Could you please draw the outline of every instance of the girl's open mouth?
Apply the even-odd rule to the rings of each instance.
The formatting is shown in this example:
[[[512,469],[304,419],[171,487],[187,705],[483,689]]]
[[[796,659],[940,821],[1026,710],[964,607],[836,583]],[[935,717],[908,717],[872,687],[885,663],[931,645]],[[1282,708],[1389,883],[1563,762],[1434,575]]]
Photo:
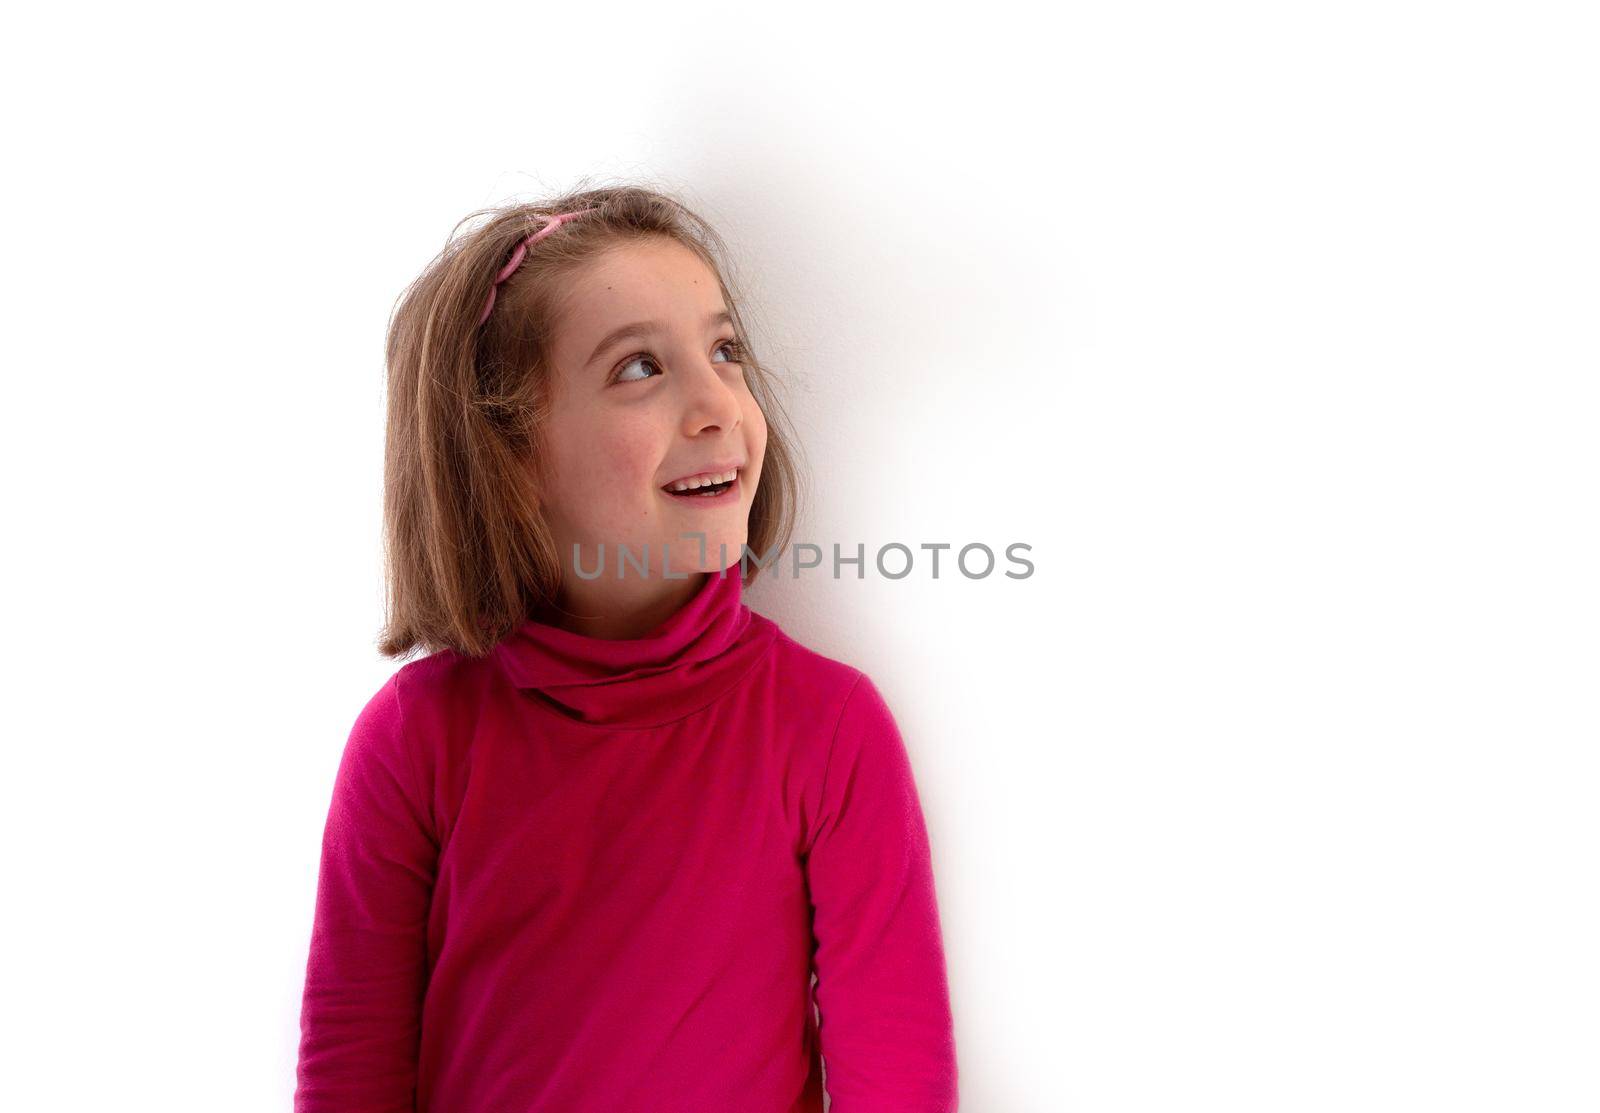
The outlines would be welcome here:
[[[723,482],[681,491],[662,489],[664,494],[673,499],[687,504],[713,508],[739,499],[740,472],[735,472],[733,478]]]

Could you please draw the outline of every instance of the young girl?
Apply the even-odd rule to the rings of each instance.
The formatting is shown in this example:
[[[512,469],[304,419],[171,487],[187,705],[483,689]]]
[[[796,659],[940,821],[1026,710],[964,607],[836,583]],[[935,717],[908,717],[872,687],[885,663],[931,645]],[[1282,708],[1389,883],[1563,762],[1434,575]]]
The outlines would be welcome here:
[[[545,205],[496,208],[476,231],[456,235],[402,298],[390,327],[386,507],[390,613],[382,653],[430,652],[397,670],[360,712],[341,756],[325,830],[303,1001],[295,1109],[300,1113],[406,1110],[449,1113],[815,1113],[828,1095],[833,1113],[943,1113],[958,1107],[953,1026],[926,830],[903,740],[880,692],[862,671],[808,649],[741,602],[741,591],[791,533],[796,470],[766,375],[748,344],[717,233],[675,200],[642,188],[584,189]]]

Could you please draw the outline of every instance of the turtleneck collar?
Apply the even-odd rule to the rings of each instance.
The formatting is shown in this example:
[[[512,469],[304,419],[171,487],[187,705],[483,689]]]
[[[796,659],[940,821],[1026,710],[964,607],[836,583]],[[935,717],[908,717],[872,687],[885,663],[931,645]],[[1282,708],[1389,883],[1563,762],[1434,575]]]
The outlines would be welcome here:
[[[706,574],[704,582],[686,604],[640,638],[606,639],[579,634],[536,620],[526,621],[498,644],[493,653],[510,681],[546,707],[571,720],[595,726],[636,728],[662,725],[706,706],[733,686],[770,644],[777,627],[754,613],[743,603],[740,570],[736,567]]]

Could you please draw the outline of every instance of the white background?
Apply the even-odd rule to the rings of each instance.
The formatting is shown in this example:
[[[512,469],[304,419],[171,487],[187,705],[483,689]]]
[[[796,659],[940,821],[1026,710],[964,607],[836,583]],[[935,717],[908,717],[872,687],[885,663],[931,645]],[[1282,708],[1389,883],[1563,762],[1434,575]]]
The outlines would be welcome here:
[[[1599,674],[1597,34],[1584,4],[1330,3],[881,6],[650,5],[387,8],[94,5],[13,18],[4,51],[6,638],[6,1105],[18,1109],[286,1110],[322,826],[345,732],[396,663],[378,657],[383,330],[393,301],[468,210],[598,177],[666,186],[713,220],[736,250],[767,359],[782,371],[814,491],[799,537],[828,543],[1030,543],[1030,579],[911,576],[762,581],[749,598],[801,640],[871,673],[903,725],[932,835],[966,1113],[1593,1110],[1600,1106]]]

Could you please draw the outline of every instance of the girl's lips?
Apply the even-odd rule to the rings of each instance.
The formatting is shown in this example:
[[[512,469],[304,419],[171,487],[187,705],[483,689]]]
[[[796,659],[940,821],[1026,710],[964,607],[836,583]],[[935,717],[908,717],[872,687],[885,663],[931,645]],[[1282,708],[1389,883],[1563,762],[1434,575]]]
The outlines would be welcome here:
[[[738,501],[741,496],[742,468],[735,476],[726,489],[715,495],[707,495],[691,492],[684,494],[676,494],[662,490],[662,494],[669,500],[692,507],[709,508],[718,508]]]

